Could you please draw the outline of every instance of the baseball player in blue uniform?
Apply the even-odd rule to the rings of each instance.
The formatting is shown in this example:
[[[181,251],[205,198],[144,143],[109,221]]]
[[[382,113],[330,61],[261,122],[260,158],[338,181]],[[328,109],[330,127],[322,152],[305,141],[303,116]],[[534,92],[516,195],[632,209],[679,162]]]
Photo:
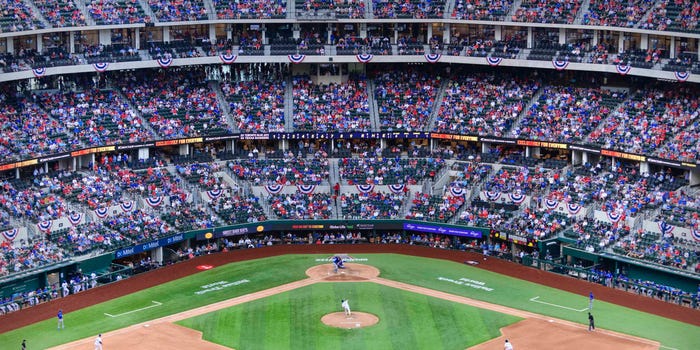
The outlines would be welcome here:
[[[64,327],[64,322],[62,309],[59,309],[58,313],[57,314],[57,322],[58,320],[57,326],[59,330],[63,329]]]
[[[344,269],[344,262],[342,258],[338,256],[334,256],[332,260],[334,265],[334,272],[337,273],[338,271],[338,269]]]

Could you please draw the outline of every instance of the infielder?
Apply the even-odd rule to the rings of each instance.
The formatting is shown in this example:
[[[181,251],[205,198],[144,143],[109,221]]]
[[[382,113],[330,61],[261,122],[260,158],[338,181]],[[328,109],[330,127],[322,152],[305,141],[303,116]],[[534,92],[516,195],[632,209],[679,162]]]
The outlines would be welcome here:
[[[64,324],[62,308],[61,310],[60,308],[57,314],[57,329],[60,330],[64,328]]]
[[[346,316],[351,316],[351,312],[348,300],[342,299],[341,301],[341,305],[343,309]]]
[[[102,343],[101,334],[98,334],[98,336],[95,340],[94,342],[95,350],[102,350]]]

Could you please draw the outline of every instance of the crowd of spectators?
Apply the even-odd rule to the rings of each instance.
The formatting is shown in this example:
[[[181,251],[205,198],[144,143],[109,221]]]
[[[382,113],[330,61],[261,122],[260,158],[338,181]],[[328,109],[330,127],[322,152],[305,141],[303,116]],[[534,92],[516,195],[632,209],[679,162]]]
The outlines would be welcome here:
[[[508,76],[502,76],[478,74],[473,76],[452,78],[447,84],[443,98],[440,104],[435,123],[435,131],[498,136],[506,136],[532,96],[541,88],[538,80],[522,80]]]
[[[162,22],[187,21],[191,21],[204,20],[208,19],[207,11],[203,1],[199,0],[148,0],[148,3],[157,19]]]
[[[570,232],[565,233],[565,236],[572,238],[576,240],[576,246],[590,252],[601,252],[607,247],[611,246],[630,234],[630,227],[626,223],[614,224],[603,222],[588,217],[573,221]]]
[[[493,1],[483,0],[456,0],[451,16],[451,18],[459,20],[479,20],[502,21],[510,10],[513,3],[513,0],[497,0]]]
[[[103,90],[87,88],[83,91],[67,92],[62,91],[50,92],[42,92],[35,95],[37,99],[53,118],[57,120],[84,143],[93,146],[114,144],[120,142],[137,142],[153,139],[153,134],[143,126],[143,121],[139,115],[131,109],[127,101],[123,99],[119,93],[113,90]]]
[[[97,25],[120,24],[147,23],[151,22],[150,16],[146,16],[139,2],[135,0],[114,0],[110,1],[104,0],[93,0],[86,4],[86,8]]]
[[[305,184],[306,185],[316,185],[328,180],[329,172],[329,161],[324,158],[311,159],[293,158],[281,159],[262,159],[232,160],[227,165],[230,170],[239,178],[248,181],[257,186],[268,184],[289,185]]]
[[[225,0],[212,0],[213,5],[218,19],[278,19],[286,17],[287,0],[267,0],[259,1],[245,0],[241,1]]]
[[[445,164],[444,159],[438,158],[409,159],[405,158],[396,158],[369,157],[365,158],[343,158],[338,162],[340,179],[350,185],[361,184],[372,184],[377,185],[398,184],[415,185],[425,179],[433,179]]]
[[[614,91],[597,88],[582,88],[559,86],[549,86],[544,88],[538,100],[531,105],[519,124],[513,129],[512,136],[532,139],[565,142],[581,142],[610,114],[617,105],[625,99],[627,95],[624,91]]]
[[[633,258],[645,260],[681,270],[691,270],[696,268],[696,264],[699,260],[698,251],[695,247],[690,248],[684,244],[680,244],[672,239],[672,235],[666,236],[640,229],[616,242],[613,249],[616,253],[626,255]]]
[[[333,202],[329,193],[304,193],[297,191],[292,194],[271,194],[267,200],[273,213],[281,219],[302,220],[306,219],[313,220],[329,219],[333,212]]]
[[[267,219],[258,197],[251,195],[246,196],[235,193],[226,195],[213,199],[209,204],[214,211],[225,223],[230,225],[235,224],[247,223],[263,221]]]
[[[147,120],[160,137],[171,138],[231,132],[232,130],[218,104],[216,93],[207,86],[205,71],[200,67],[191,69],[159,71],[153,71],[148,74],[130,74],[122,77],[117,81],[123,93],[135,106]]]
[[[305,0],[295,2],[297,13],[303,14],[307,16],[318,16],[339,18],[348,19],[363,19],[365,15],[365,2],[360,0],[337,0],[333,1],[321,0]]]
[[[690,129],[685,129],[693,125],[698,115],[697,109],[699,100],[693,95],[681,90],[668,90],[646,89],[638,92],[631,98],[627,100],[608,118],[603,121],[601,127],[590,135],[589,140],[602,146],[640,154],[651,154],[658,150],[662,154],[673,159],[687,159],[694,160],[697,135]]]
[[[581,0],[524,0],[519,8],[515,12],[512,17],[512,21],[517,22],[542,23],[572,24],[582,4]]]
[[[54,27],[59,27],[82,26],[86,25],[85,15],[80,10],[72,0],[32,0],[46,20]]]
[[[14,160],[67,151],[75,147],[78,141],[68,133],[66,126],[57,120],[50,117],[32,100],[24,98],[17,100],[9,101],[10,97],[2,93],[0,97],[0,125],[3,131],[0,141],[0,155],[3,159]]]
[[[42,266],[63,261],[67,257],[59,247],[53,242],[40,240],[35,242],[29,242],[15,246],[6,241],[0,242],[0,276],[4,276],[22,271],[34,269]]]
[[[442,81],[441,77],[433,72],[414,70],[392,70],[378,73],[374,79],[375,87],[374,96],[377,103],[381,130],[394,131],[405,130],[410,131],[423,130],[433,110],[436,96]]]
[[[248,81],[226,82],[222,83],[221,88],[225,99],[229,104],[230,112],[238,128],[242,132],[285,132],[284,100],[285,90],[285,82],[277,80],[260,80],[258,81]]]
[[[297,76],[293,78],[293,125],[296,130],[325,132],[332,131],[344,132],[351,131],[369,131],[371,127],[367,87],[367,81],[365,77],[351,74],[347,81],[341,83],[319,84],[314,82],[307,76]]]
[[[445,0],[400,1],[372,0],[374,17],[377,18],[403,18],[401,19],[410,18],[418,19],[437,18],[444,18]]]
[[[15,32],[41,29],[45,27],[38,18],[38,14],[35,14],[31,7],[27,5],[24,1],[4,0],[0,0],[0,6],[3,10],[2,16],[0,18],[0,27],[3,32]]]
[[[399,217],[403,202],[408,192],[390,193],[376,192],[375,191],[363,193],[344,193],[339,197],[342,214],[344,219],[395,219]]]
[[[411,201],[412,205],[408,213],[405,217],[406,219],[421,220],[440,222],[446,222],[456,215],[459,210],[465,203],[465,195],[456,196],[449,193],[446,193],[441,196],[437,195],[431,195],[427,193],[417,192]]]
[[[591,0],[588,8],[588,12],[584,13],[581,24],[604,26],[634,27],[639,23],[656,2],[655,0],[639,0],[625,1],[617,0],[613,1],[603,0]]]

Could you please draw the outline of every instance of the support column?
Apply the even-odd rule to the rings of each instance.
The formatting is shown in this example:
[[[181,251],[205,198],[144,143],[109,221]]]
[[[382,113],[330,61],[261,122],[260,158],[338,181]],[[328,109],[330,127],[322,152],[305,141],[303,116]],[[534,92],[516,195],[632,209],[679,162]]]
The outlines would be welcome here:
[[[589,159],[588,152],[583,152],[581,156],[582,165],[583,164],[589,163]]]
[[[69,45],[68,50],[71,54],[75,53],[75,33],[74,31],[70,31],[69,34]]]
[[[99,43],[106,46],[111,45],[111,32],[110,30],[106,30],[103,29],[99,30]]]
[[[186,156],[188,156],[190,153],[190,146],[189,144],[179,145],[179,155]]]
[[[168,26],[162,28],[162,32],[163,42],[170,42],[170,27]]]
[[[214,24],[210,24],[208,28],[209,30],[209,39],[212,45],[214,45],[216,42],[216,27]]]
[[[359,26],[359,32],[360,38],[364,38],[363,39],[367,38],[367,24],[365,23],[360,23]]]
[[[624,32],[620,32],[619,34],[618,47],[618,53],[624,52],[624,37],[625,33]]]
[[[528,27],[527,30],[527,48],[533,48],[534,46],[534,41],[532,27]]]
[[[593,37],[591,43],[592,46],[594,46],[598,45],[599,40],[599,36],[600,32],[599,30],[594,30],[593,33]]]
[[[432,37],[433,36],[432,29],[432,25],[429,23],[427,27],[427,37],[425,41],[425,43],[429,43],[428,42]]]
[[[689,175],[689,185],[692,186],[699,184],[700,184],[700,170],[696,169],[692,169],[694,170],[690,170]]]
[[[150,157],[150,153],[149,148],[145,147],[143,148],[139,148],[138,151],[138,159],[141,160],[145,160],[149,158]]]
[[[672,59],[676,57],[676,37],[672,36],[671,38],[669,52],[669,57]]]
[[[560,28],[559,29],[559,44],[566,44],[566,29],[562,27]]]
[[[645,173],[648,174],[650,173],[649,168],[649,163],[647,162],[641,162],[639,166],[640,175],[645,174]]]
[[[266,27],[263,23],[261,30],[262,43],[263,45],[267,45],[266,31]]]
[[[494,40],[497,41],[501,41],[502,39],[502,26],[498,25],[496,27],[495,25],[494,37],[495,35]]]
[[[449,44],[451,39],[451,26],[449,23],[445,23],[443,27],[443,43],[445,44]]]
[[[73,172],[77,171],[77,160],[74,156],[74,158],[72,158],[72,170]]]
[[[486,142],[483,142],[482,145],[482,153],[489,153],[491,149],[491,144]]]
[[[647,34],[641,34],[641,38],[640,49],[642,50],[646,50],[650,48],[649,43],[649,35]]]
[[[41,53],[43,50],[43,41],[42,36],[41,34],[37,34],[36,37],[36,48],[37,52]]]

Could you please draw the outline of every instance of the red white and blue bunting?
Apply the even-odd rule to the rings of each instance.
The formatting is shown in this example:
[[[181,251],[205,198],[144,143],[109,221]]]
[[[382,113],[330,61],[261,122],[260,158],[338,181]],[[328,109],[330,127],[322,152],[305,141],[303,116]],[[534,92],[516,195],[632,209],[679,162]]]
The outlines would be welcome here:
[[[466,190],[460,187],[456,186],[452,186],[451,188],[450,186],[450,192],[453,196],[458,197],[463,196],[466,194]]]
[[[281,192],[283,188],[284,187],[278,184],[270,184],[265,186],[266,191],[271,194],[277,194]]]
[[[316,185],[306,185],[298,184],[297,187],[299,191],[300,192],[304,194],[310,194],[314,192],[316,188]]]
[[[8,241],[12,241],[16,238],[19,231],[17,228],[12,228],[14,229],[7,230],[2,232],[2,236]]]
[[[440,60],[442,55],[440,54],[425,54],[424,56],[427,62],[430,63],[436,63]]]
[[[619,222],[622,217],[622,216],[620,213],[616,212],[608,212],[607,215],[608,219],[613,223],[615,223]]]
[[[657,223],[659,229],[662,234],[662,235],[667,236],[665,235],[670,234],[674,231],[675,227],[675,226],[672,225],[665,222],[665,221],[661,221]]]
[[[491,56],[485,58],[489,66],[498,66],[502,62],[503,58],[499,57],[489,57]]]
[[[687,81],[690,76],[690,73],[686,71],[685,72],[681,72],[677,71],[673,73],[678,82],[683,82]]]
[[[356,57],[357,61],[361,63],[368,63],[373,59],[373,55],[371,54],[357,54]]]
[[[700,231],[695,229],[696,228],[692,228],[690,229],[691,235],[692,237],[695,241],[700,242]]]
[[[511,201],[518,205],[524,202],[526,198],[526,196],[519,191],[517,191],[515,192],[509,193],[509,197]]]
[[[552,62],[553,67],[557,70],[560,71],[564,70],[568,67],[569,63],[569,61],[563,60],[559,60],[553,59]]]
[[[44,67],[40,67],[38,68],[32,69],[32,71],[35,77],[38,78],[45,76],[46,72],[46,68]]]
[[[559,204],[560,203],[556,200],[552,199],[545,199],[545,207],[548,209],[552,210],[556,209]]]
[[[298,64],[302,63],[304,60],[306,56],[307,55],[299,54],[295,54],[291,55],[288,55],[288,59],[291,63]]]
[[[237,58],[237,56],[232,54],[222,54],[218,56],[222,62],[222,63],[226,64],[230,64],[234,63]]]
[[[374,185],[368,184],[365,185],[359,184],[356,185],[357,190],[361,193],[368,193],[373,191],[374,189]]]
[[[161,68],[167,68],[171,66],[173,62],[173,59],[170,57],[162,57],[157,60],[158,63]]]
[[[154,197],[147,197],[146,200],[147,204],[152,207],[154,208],[160,206],[163,202],[163,197],[161,196],[158,196]]]
[[[51,230],[53,223],[53,221],[52,220],[48,220],[46,221],[45,221],[37,223],[37,225],[38,229],[42,232],[49,233]]]
[[[109,65],[109,63],[105,62],[101,62],[99,63],[94,63],[93,66],[96,71],[101,73],[106,71]]]
[[[567,208],[568,212],[572,215],[575,215],[579,213],[581,211],[582,207],[582,206],[576,203],[569,203],[567,204]]]
[[[388,185],[389,188],[392,193],[402,193],[404,190],[406,186],[405,184],[392,184]]]
[[[70,223],[74,226],[80,225],[82,223],[84,216],[82,213],[72,213],[68,215],[68,219]]]
[[[501,192],[495,191],[484,191],[485,197],[490,201],[497,201],[501,196]]]
[[[134,209],[134,205],[132,201],[126,201],[121,203],[120,204],[120,208],[121,208],[123,212],[129,212]]]
[[[94,210],[95,215],[100,218],[106,218],[108,215],[108,208],[105,208],[101,207]]]
[[[223,192],[219,189],[213,189],[215,190],[210,190],[206,192],[208,197],[213,200],[217,199],[221,196]]]
[[[626,75],[631,71],[632,67],[628,65],[619,64],[615,66],[618,73],[622,75]]]

